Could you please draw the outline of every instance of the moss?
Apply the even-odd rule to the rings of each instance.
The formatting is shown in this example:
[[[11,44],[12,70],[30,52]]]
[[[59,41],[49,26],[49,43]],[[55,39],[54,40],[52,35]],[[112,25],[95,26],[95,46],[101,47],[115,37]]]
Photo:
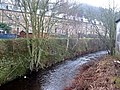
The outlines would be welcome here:
[[[120,88],[120,78],[116,76],[117,77],[112,77],[111,80],[114,84],[114,85],[116,88]]]
[[[17,56],[19,57],[7,57],[9,56],[1,58],[0,65],[0,83],[4,83],[4,82],[12,80],[19,76],[24,75],[26,71],[29,67],[29,63],[26,59],[25,61],[25,58],[21,57]]]
[[[113,56],[116,58],[119,60],[120,60],[120,52],[119,54],[116,50],[116,54]]]

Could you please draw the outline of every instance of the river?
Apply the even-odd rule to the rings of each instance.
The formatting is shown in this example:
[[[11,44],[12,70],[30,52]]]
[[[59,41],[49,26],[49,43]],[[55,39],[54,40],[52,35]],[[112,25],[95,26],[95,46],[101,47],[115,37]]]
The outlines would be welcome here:
[[[100,52],[90,53],[92,54],[87,54],[83,56],[73,60],[67,60],[64,62],[58,65],[54,66],[51,68],[47,69],[43,71],[39,71],[38,73],[34,73],[30,76],[25,76],[10,82],[6,84],[1,86],[0,89],[1,90],[62,90],[66,87],[68,87],[71,83],[71,81],[79,71],[78,72],[78,68],[80,68],[80,64],[81,65],[87,62],[92,60],[96,60],[101,57],[105,55],[106,54],[108,53],[105,51],[98,51]]]

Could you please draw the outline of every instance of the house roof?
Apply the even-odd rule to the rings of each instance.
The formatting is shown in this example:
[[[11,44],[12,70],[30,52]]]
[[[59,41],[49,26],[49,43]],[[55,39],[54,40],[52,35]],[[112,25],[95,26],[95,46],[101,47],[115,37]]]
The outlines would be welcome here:
[[[120,22],[120,19],[119,19],[115,21],[116,23]]]

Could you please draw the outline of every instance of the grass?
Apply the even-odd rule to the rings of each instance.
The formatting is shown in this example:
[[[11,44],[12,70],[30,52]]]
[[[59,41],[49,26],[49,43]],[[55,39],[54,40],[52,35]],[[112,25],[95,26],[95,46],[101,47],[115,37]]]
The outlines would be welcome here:
[[[114,82],[114,86],[117,88],[120,88],[120,77],[116,77],[118,76],[114,77],[116,76],[112,77],[111,78],[111,82]]]

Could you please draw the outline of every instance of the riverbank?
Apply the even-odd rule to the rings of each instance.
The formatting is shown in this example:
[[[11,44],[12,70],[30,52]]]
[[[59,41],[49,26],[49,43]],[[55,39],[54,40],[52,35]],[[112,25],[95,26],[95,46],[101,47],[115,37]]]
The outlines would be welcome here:
[[[5,84],[0,87],[0,90],[64,90],[65,87],[71,85],[71,82],[70,82],[75,76],[79,71],[78,70],[80,66],[81,65],[92,60],[98,60],[98,58],[100,58],[107,54],[107,52],[105,51],[98,51],[100,52],[96,52],[89,54],[87,54],[81,57],[79,57],[75,59],[66,60],[62,62],[57,64],[54,66],[48,68],[44,70],[41,70],[37,72],[34,72],[30,74],[23,77],[18,78],[10,82]]]
[[[41,54],[39,64],[40,62],[39,68],[46,68],[51,66],[57,63],[61,62],[70,58],[77,57],[84,54],[101,50],[105,49],[102,47],[104,47],[98,39],[81,39],[78,41],[75,39],[70,39],[68,48],[67,45],[66,47],[67,41],[66,39],[39,39],[39,41],[41,41],[40,47],[41,51]],[[30,57],[28,48],[27,41],[26,39],[12,39],[8,40],[0,40],[0,85],[9,81],[13,80],[26,74],[27,71],[30,70],[31,61],[31,57]],[[32,42],[31,40],[30,45]]]
[[[71,87],[67,87],[63,90],[120,90],[120,63],[118,60],[119,59],[116,59],[110,56],[104,56],[106,57],[99,59],[101,60],[95,61],[93,61],[82,65],[79,69],[80,72],[79,73],[72,81],[72,83]]]

